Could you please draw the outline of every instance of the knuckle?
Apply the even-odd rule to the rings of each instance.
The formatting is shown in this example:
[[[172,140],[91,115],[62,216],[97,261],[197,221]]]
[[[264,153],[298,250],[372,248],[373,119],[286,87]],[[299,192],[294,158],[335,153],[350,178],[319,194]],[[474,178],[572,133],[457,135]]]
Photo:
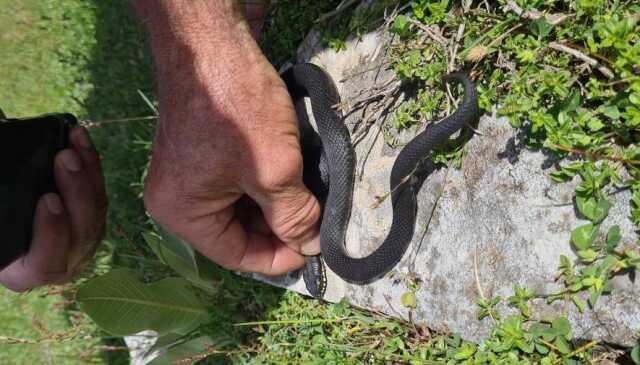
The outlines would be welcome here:
[[[276,233],[283,242],[293,242],[307,238],[311,236],[318,220],[320,210],[317,202],[311,194],[303,194],[306,196],[302,200],[298,194],[285,209],[277,214],[276,225]]]
[[[301,180],[302,172],[302,168],[301,160],[295,157],[289,159],[286,161],[281,161],[269,165],[269,169],[265,169],[262,173],[258,175],[258,185],[268,193],[279,193],[290,189],[294,185],[295,185]]]

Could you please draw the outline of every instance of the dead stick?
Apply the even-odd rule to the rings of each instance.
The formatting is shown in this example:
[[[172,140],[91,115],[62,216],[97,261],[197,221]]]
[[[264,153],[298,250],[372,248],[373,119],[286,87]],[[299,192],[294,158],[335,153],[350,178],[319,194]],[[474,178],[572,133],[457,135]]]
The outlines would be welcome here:
[[[615,76],[613,72],[610,69],[603,65],[595,59],[589,56],[578,50],[556,42],[550,42],[548,47],[555,50],[566,53],[572,56],[581,60],[589,65],[593,67],[597,67],[600,72],[609,79],[613,79]]]

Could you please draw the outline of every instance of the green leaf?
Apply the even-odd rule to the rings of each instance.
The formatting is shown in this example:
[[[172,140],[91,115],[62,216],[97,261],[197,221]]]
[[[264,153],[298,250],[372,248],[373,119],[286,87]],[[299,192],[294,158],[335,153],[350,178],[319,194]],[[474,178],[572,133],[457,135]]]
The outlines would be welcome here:
[[[518,348],[524,352],[528,354],[532,353],[534,350],[534,344],[532,343],[530,343],[522,339],[517,339],[519,340],[515,340],[515,343]]]
[[[613,205],[612,204],[609,200],[605,199],[600,199],[598,201],[595,213],[591,218],[594,223],[599,223],[607,217],[610,209]]]
[[[540,344],[536,343],[535,346],[536,351],[541,354],[544,355],[548,353],[549,353],[549,349],[543,344]]]
[[[464,343],[457,352],[454,357],[457,360],[464,360],[469,359],[473,356],[476,351],[476,347],[474,344],[470,343]]]
[[[574,295],[572,297],[573,304],[574,303],[578,309],[580,313],[584,313],[584,312],[586,309],[586,305],[578,296]]]
[[[123,336],[132,334],[148,329],[156,331],[160,336],[170,333],[185,333],[193,329],[207,319],[207,313],[204,307],[189,285],[188,281],[180,278],[168,278],[149,284],[142,284],[131,270],[118,269],[91,280],[80,287],[76,295],[76,299],[83,311],[89,315],[98,326],[110,333],[117,336]]]
[[[191,245],[179,237],[165,229],[160,225],[156,223],[154,226],[162,240],[161,242],[164,246],[185,259],[191,265],[195,268],[200,279],[202,279],[209,286],[215,279],[215,273],[218,267],[206,257],[193,249]]]
[[[631,352],[631,357],[632,359],[635,364],[640,365],[640,344],[639,344],[633,348]]]
[[[596,260],[598,256],[597,252],[591,249],[586,249],[588,250],[581,250],[577,251],[577,254],[581,261],[588,263],[590,263]]]
[[[571,352],[571,348],[569,344],[565,338],[560,336],[559,335],[554,342],[554,344],[562,354],[566,354],[570,352]]]
[[[584,225],[580,226],[573,230],[571,236],[571,240],[576,248],[579,250],[585,250],[590,248],[595,238],[597,230],[597,226],[591,223]]]
[[[604,123],[602,123],[599,119],[595,118],[591,118],[587,123],[587,126],[591,131],[596,132],[600,130],[605,127]]]
[[[620,228],[618,225],[614,225],[609,228],[606,239],[606,245],[605,250],[608,252],[613,252],[618,245],[621,240],[621,237]]]
[[[579,89],[574,89],[569,96],[565,98],[559,106],[557,105],[553,108],[557,110],[559,119],[565,118],[567,115],[566,113],[575,111],[582,103],[582,98]],[[563,122],[560,123],[563,124]]]
[[[148,365],[172,365],[180,363],[189,363],[187,364],[195,363],[195,361],[184,361],[187,359],[196,358],[200,355],[207,352],[211,347],[220,348],[220,343],[212,341],[211,337],[205,336],[200,336],[202,337],[195,338],[185,342],[166,347],[160,356],[151,361]]]
[[[580,213],[582,214],[595,224],[599,223],[606,218],[610,209],[612,205],[609,201],[605,199],[601,199],[597,200],[596,198],[589,196],[586,197],[582,196],[577,196],[576,201],[577,207]]]
[[[538,38],[543,38],[550,34],[550,33],[553,28],[553,26],[549,23],[542,17],[535,20],[531,23],[530,28],[534,34],[538,36]]]
[[[529,332],[534,338],[538,338],[542,336],[544,332],[548,329],[548,326],[540,322],[533,322],[529,328]]]
[[[408,292],[403,293],[400,300],[402,305],[408,308],[409,308],[413,309],[417,307],[417,301],[414,293],[410,291],[406,291]]]
[[[157,338],[156,342],[146,352],[149,353],[165,348],[165,349],[171,346],[184,342],[186,336],[181,334],[169,333]]]
[[[400,36],[406,36],[408,33],[410,25],[409,18],[403,15],[400,15],[396,16],[395,20],[391,29],[391,31],[399,35]]]
[[[553,181],[556,182],[560,183],[569,181],[573,179],[575,175],[575,173],[571,173],[563,170],[558,170],[560,171],[555,171],[550,173],[550,176]]]
[[[563,336],[568,339],[570,339],[571,335],[571,327],[570,323],[568,319],[564,317],[560,317],[555,319],[552,321],[552,328],[556,330],[558,334],[562,335]]]
[[[582,289],[583,287],[583,285],[581,281],[578,281],[568,287],[569,290],[573,292],[576,292]]]
[[[143,236],[148,245],[160,260],[193,284],[212,294],[215,293],[213,286],[214,280],[203,268],[209,265],[213,265],[213,263],[198,259],[199,253],[195,252],[189,247],[184,247],[181,245],[177,245],[178,241],[172,240],[172,236],[166,236],[170,239],[164,239],[153,233],[144,233]]]
[[[592,287],[589,290],[590,295],[588,300],[591,307],[594,308],[596,304],[602,293],[602,291],[601,289],[599,290]]]
[[[617,106],[613,105],[608,105],[610,106],[604,106],[599,108],[600,111],[606,116],[614,120],[618,120],[620,118],[621,114]]]

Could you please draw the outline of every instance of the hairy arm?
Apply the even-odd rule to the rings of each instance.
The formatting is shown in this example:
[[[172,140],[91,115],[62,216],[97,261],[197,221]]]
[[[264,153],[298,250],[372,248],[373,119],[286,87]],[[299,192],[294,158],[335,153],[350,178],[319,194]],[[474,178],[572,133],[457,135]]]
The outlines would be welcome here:
[[[155,220],[189,242],[204,255],[227,268],[271,274],[279,274],[300,267],[303,263],[303,254],[314,254],[319,251],[318,222],[320,211],[317,201],[302,184],[302,164],[294,109],[283,82],[259,49],[246,14],[258,11],[254,3],[246,6],[239,2],[230,0],[132,0],[140,18],[149,31],[157,72],[160,107],[160,121],[156,135],[153,156],[145,188],[145,205]]]

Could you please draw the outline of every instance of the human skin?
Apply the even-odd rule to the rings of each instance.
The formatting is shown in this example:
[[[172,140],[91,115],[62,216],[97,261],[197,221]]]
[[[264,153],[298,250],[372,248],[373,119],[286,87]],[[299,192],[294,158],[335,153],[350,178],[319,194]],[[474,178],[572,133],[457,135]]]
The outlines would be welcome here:
[[[148,28],[157,75],[160,117],[155,139],[152,159],[145,185],[144,198],[146,208],[156,222],[190,243],[195,249],[225,268],[269,275],[277,275],[302,267],[305,256],[319,253],[319,203],[302,183],[302,160],[295,111],[285,85],[259,49],[254,37],[258,34],[265,7],[255,0],[251,3],[228,0],[131,0],[141,21]]]
[[[56,155],[54,165],[54,176],[60,194],[50,193],[40,197],[37,206],[33,226],[33,238],[28,253],[15,261],[0,272],[0,284],[13,291],[20,292],[48,284],[62,284],[71,280],[73,276],[92,256],[104,233],[107,207],[107,201],[99,155],[94,147],[86,130],[82,127],[74,127],[70,133],[71,148],[63,150]]]

